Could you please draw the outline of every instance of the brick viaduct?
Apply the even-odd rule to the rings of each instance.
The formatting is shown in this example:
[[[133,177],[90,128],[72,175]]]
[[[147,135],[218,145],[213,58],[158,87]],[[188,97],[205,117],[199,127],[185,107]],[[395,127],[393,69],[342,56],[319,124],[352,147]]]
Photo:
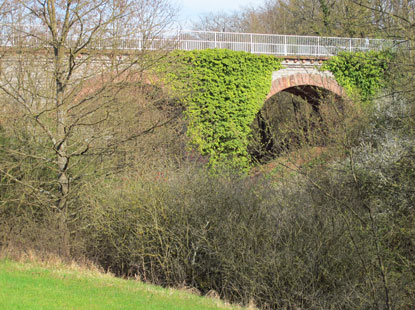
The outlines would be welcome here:
[[[272,77],[272,82],[270,90],[267,96],[267,99],[282,91],[286,91],[302,97],[312,103],[313,99],[318,97],[318,89],[335,94],[336,96],[345,98],[346,96],[345,90],[339,85],[332,74],[327,71],[321,71],[317,69],[325,59],[310,59],[310,57],[305,57],[301,59],[298,57],[293,57],[291,58],[286,58],[283,62],[284,69],[273,72]],[[92,78],[87,89],[82,90],[79,97],[81,97],[87,93],[92,93],[97,86],[92,86],[97,82],[95,81],[102,78]],[[2,60],[6,63],[8,62],[12,63],[16,62],[12,57]],[[106,61],[102,59],[96,63],[99,67]],[[103,84],[101,80],[97,85]]]

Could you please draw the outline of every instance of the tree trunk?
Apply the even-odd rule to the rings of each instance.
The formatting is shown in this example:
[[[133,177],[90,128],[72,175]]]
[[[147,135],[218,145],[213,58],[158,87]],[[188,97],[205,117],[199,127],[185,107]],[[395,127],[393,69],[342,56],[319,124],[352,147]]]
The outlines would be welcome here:
[[[59,222],[59,226],[62,236],[62,241],[61,254],[68,257],[70,253],[69,240],[69,233],[67,225],[68,203],[68,197],[70,190],[68,173],[69,159],[67,152],[66,119],[66,112],[64,104],[65,80],[65,45],[67,30],[67,23],[64,21],[61,31],[59,31],[58,24],[56,18],[56,13],[55,0],[48,0],[49,24],[52,34],[53,45],[55,58],[54,63],[54,69],[56,93],[55,96],[56,120],[56,136],[55,149],[57,156],[58,179],[57,180],[59,188],[58,202]]]

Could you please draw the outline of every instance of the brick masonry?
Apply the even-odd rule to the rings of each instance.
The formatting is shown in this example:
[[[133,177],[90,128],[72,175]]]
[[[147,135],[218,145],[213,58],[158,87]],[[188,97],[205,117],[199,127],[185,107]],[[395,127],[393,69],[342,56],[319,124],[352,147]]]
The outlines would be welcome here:
[[[273,78],[272,82],[271,89],[267,97],[267,99],[280,92],[293,87],[300,86],[313,86],[325,89],[341,97],[346,97],[345,91],[337,82],[334,78],[332,74],[328,72],[322,72],[315,69],[307,69],[296,68],[295,70],[291,69],[284,69],[277,71],[273,73]]]

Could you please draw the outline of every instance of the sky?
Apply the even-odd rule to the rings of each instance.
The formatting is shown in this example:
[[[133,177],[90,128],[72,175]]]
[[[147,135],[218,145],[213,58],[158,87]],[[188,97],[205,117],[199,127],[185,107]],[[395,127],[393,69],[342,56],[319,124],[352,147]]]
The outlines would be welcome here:
[[[190,21],[197,21],[199,20],[198,16],[212,12],[219,13],[231,13],[241,8],[249,6],[257,6],[261,5],[264,1],[256,0],[172,0],[171,2],[179,6],[180,10],[180,18],[183,22]]]

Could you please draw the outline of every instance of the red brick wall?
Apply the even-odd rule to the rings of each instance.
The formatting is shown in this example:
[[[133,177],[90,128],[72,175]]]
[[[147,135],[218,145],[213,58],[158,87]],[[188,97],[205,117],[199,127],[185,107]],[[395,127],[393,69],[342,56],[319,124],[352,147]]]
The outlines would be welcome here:
[[[272,82],[270,93],[268,94],[267,99],[276,94],[286,89],[297,86],[307,85],[314,86],[326,89],[332,92],[341,97],[347,96],[344,90],[332,77],[323,75],[315,74],[299,73],[295,74],[278,78]]]

